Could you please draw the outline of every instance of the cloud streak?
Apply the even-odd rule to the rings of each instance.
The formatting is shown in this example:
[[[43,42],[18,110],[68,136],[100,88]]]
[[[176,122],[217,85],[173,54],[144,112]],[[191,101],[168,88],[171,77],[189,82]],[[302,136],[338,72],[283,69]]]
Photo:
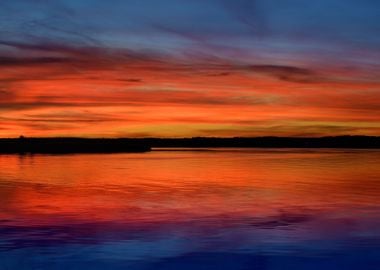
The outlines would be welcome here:
[[[187,2],[165,0],[159,3],[148,0],[136,3],[120,1],[111,6],[103,1],[94,0],[91,5],[85,1],[35,2],[17,0],[2,2],[3,7],[0,13],[10,20],[0,20],[0,97],[1,137],[16,136],[20,134],[41,136],[78,135],[93,136],[97,135],[112,136],[136,134],[151,134],[157,136],[179,136],[300,135],[379,134],[380,67],[375,60],[379,53],[372,10],[373,2],[362,4],[350,2],[343,13],[333,17],[331,10],[342,6],[341,0],[333,0],[329,5],[322,3],[309,10],[304,5],[287,2],[275,5],[273,1],[232,1],[216,0]],[[368,17],[368,21],[351,24],[350,19]],[[309,18],[323,17],[310,26]],[[338,19],[347,22],[345,26]]]

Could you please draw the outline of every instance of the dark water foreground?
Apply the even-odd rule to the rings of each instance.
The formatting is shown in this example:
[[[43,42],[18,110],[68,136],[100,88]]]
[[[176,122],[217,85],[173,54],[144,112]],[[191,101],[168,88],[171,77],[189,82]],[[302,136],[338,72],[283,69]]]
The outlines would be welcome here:
[[[0,155],[0,270],[18,269],[180,269],[380,269],[380,151],[374,150],[299,149],[265,150],[239,149],[203,149],[206,151],[154,151],[146,153],[115,154],[37,155]]]

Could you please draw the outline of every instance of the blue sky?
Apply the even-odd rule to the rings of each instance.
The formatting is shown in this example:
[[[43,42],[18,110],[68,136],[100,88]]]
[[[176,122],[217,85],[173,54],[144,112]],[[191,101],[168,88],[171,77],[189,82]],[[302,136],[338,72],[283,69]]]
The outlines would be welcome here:
[[[163,0],[159,1],[151,0],[114,0],[110,1],[94,0],[56,0],[50,1],[4,0],[0,5],[2,39],[39,39],[82,44],[92,42],[111,47],[138,47],[155,50],[183,50],[192,45],[205,46],[209,43],[229,47],[246,48],[258,43],[281,50],[292,50],[308,48],[315,50],[327,51],[338,46],[349,49],[354,46],[358,46],[374,50],[380,46],[379,14],[380,6],[379,1],[328,0],[312,1],[290,0],[233,0]]]

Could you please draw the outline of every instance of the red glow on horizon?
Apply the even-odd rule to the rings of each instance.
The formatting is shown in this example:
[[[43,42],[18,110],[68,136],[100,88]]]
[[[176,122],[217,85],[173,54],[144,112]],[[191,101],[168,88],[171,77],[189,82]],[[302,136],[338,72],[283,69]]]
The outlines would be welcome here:
[[[86,54],[74,53],[75,59],[56,63],[37,63],[2,67],[0,101],[0,137],[33,136],[135,137],[156,136],[160,137],[205,136],[315,136],[348,134],[353,135],[380,135],[380,118],[378,113],[380,101],[380,82],[371,78],[362,79],[362,75],[342,70],[323,71],[323,66],[316,72],[305,69],[280,66],[244,66],[223,62],[202,62],[190,64],[183,64],[173,59],[165,61],[146,58],[138,59],[116,55],[110,58],[90,51]]]

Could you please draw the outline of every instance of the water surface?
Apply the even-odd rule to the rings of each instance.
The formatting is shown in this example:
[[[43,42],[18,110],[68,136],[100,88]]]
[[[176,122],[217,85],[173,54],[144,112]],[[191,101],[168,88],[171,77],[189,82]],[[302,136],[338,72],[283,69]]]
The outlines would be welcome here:
[[[0,270],[17,269],[214,269],[380,269],[380,151],[373,150],[295,149],[214,149],[165,151],[161,150],[148,153],[134,154],[20,155],[0,155]]]

